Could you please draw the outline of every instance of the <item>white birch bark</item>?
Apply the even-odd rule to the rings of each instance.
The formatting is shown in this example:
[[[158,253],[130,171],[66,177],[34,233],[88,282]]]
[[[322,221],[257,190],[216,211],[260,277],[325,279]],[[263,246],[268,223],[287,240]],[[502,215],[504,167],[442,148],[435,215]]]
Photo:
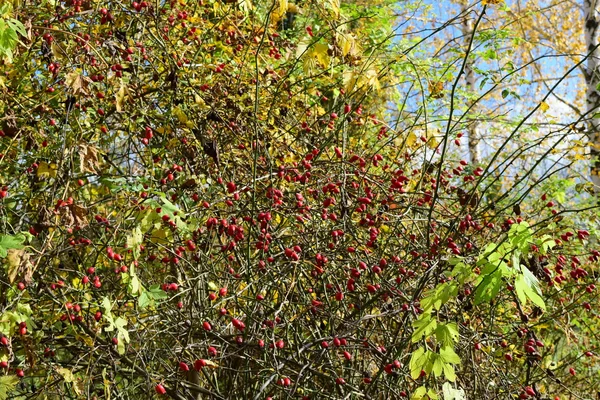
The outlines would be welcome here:
[[[600,118],[591,118],[596,114],[600,112],[600,91],[596,88],[600,83],[600,49],[598,45],[600,42],[600,24],[597,0],[583,0],[585,22],[584,29],[585,38],[588,55],[585,72],[586,87],[586,115],[588,116],[587,127],[588,136],[590,147],[591,163],[591,177],[595,192],[600,194]]]

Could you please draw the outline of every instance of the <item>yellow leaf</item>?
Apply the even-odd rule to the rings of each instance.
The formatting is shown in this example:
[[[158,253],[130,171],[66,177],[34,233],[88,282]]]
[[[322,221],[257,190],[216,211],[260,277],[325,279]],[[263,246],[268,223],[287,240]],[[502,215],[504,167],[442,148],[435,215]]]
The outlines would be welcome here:
[[[8,270],[7,269],[8,275],[9,283],[14,283],[18,274],[20,269],[21,261],[24,251],[24,249],[10,249],[6,251],[8,253],[6,258]]]
[[[355,40],[353,36],[349,34],[340,34],[337,38],[338,43],[343,57],[349,54],[356,55],[357,51]]]
[[[40,163],[37,170],[37,176],[41,178],[55,178],[57,174],[57,165],[54,163],[49,164],[46,162],[40,162]]]
[[[287,11],[288,7],[288,0],[278,0],[279,5],[279,9],[278,11],[280,15],[284,15]]]
[[[278,0],[278,4],[277,6],[271,15],[271,22],[274,26],[275,25],[284,17],[287,11],[288,7],[288,0]]]
[[[60,61],[63,62],[68,59],[68,53],[66,49],[62,46],[57,43],[57,41],[53,41],[51,44],[51,50],[53,54],[54,57]]]
[[[352,93],[354,90],[358,80],[355,73],[351,71],[346,71],[343,76],[344,88],[347,93]]]
[[[439,99],[444,97],[444,92],[443,94],[444,87],[444,83],[443,81],[431,82],[431,80],[428,84],[429,91],[430,93],[430,97],[435,99]]]
[[[185,124],[188,120],[187,116],[186,115],[181,108],[177,107],[175,107],[172,109],[172,113],[176,116],[180,123]]]
[[[253,9],[253,5],[251,1],[252,0],[240,0],[238,4],[243,13],[247,15]]]
[[[316,43],[313,47],[311,52],[311,56],[315,57],[318,61],[323,67],[324,68],[328,68],[329,66],[330,58],[328,54],[329,46],[326,44]]]
[[[60,367],[62,368],[57,368],[57,372],[62,376],[65,381],[65,382],[70,383],[74,381],[74,376],[71,370],[64,368]]]
[[[123,107],[126,97],[128,93],[127,90],[125,83],[121,80],[121,85],[117,93],[115,93],[116,104],[116,111],[120,113],[121,112],[123,112]]]
[[[326,0],[326,7],[330,12],[331,15],[336,19],[338,19],[340,15],[340,0]]]
[[[212,368],[218,368],[219,365],[213,361],[206,359],[204,360],[207,367]]]
[[[549,108],[549,106],[546,102],[542,102],[540,105],[540,110],[541,108],[542,112],[546,112]]]
[[[154,243],[160,244],[164,244],[168,243],[168,232],[163,229],[158,229],[153,231],[152,235],[150,237],[150,241]]]

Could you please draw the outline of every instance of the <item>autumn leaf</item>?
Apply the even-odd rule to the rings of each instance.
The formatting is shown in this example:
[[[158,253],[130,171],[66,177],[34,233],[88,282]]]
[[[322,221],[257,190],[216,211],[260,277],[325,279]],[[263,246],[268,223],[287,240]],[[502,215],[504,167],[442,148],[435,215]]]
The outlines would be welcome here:
[[[444,97],[444,92],[443,94],[444,87],[444,83],[443,81],[439,81],[435,82],[429,81],[428,84],[428,89],[430,93],[430,97],[435,99],[439,99]]]
[[[122,80],[121,83],[119,90],[115,93],[115,98],[116,102],[115,103],[116,111],[120,113],[121,112],[123,112],[123,107],[125,102],[128,95],[128,91],[126,87],[126,85]]]
[[[71,212],[76,226],[80,227],[81,228],[87,226],[87,221],[85,217],[87,216],[88,212],[86,208],[82,206],[76,204],[72,204],[70,207]]]
[[[65,85],[71,89],[75,95],[79,94],[88,95],[87,87],[91,81],[88,77],[82,75],[79,71],[75,70],[67,74],[65,81]]]
[[[338,34],[337,38],[337,42],[341,51],[342,56],[344,57],[348,55],[356,56],[359,52],[359,46],[356,42],[354,36],[351,34]]]
[[[56,163],[54,163],[40,162],[36,173],[38,177],[43,178],[55,178],[57,175],[57,170],[58,168]]]
[[[325,6],[330,13],[330,15],[336,19],[339,19],[340,15],[340,0],[326,0],[325,2]]]
[[[80,170],[83,174],[85,172],[96,173],[99,167],[98,150],[93,146],[87,144],[81,143],[79,146],[80,166]]]
[[[51,44],[51,50],[54,57],[58,60],[62,62],[64,62],[68,60],[68,56],[69,52],[65,47],[59,44],[55,41],[54,40]]]

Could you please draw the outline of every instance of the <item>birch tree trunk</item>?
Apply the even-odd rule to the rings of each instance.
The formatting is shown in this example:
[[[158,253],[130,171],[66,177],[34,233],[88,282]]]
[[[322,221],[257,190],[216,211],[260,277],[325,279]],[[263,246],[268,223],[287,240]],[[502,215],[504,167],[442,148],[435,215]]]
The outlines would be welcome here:
[[[472,120],[468,122],[468,147],[471,164],[478,164],[480,161],[479,144],[480,138],[477,131],[478,124],[477,121]],[[461,13],[465,15],[462,25],[462,32],[465,43],[465,47],[467,48],[474,30],[473,19],[465,4],[461,8]],[[476,79],[471,62],[467,60],[464,70],[466,85],[466,91],[469,93],[475,93],[475,88]],[[472,105],[473,101],[469,99],[468,106]],[[473,108],[469,111],[473,112]]]
[[[600,93],[597,88],[600,83],[600,53],[599,42],[600,38],[598,5],[596,0],[583,0],[585,23],[584,30],[586,46],[588,53],[587,65],[585,70],[586,90],[586,115],[588,116],[587,125],[587,130],[590,147],[591,163],[591,177],[595,192],[599,195],[600,191],[600,118],[593,118],[594,114],[600,113]]]

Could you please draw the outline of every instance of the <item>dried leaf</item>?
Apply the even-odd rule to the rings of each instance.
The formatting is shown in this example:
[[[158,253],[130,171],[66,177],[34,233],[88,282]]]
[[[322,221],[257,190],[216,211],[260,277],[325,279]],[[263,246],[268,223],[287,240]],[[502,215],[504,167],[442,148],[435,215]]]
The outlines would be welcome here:
[[[15,282],[20,276],[20,280],[27,284],[31,283],[33,279],[34,266],[30,260],[30,255],[23,249],[9,249],[6,260],[8,269],[8,279],[11,284]]]
[[[6,251],[8,253],[6,258],[8,278],[10,283],[14,283],[20,271],[21,261],[25,251],[24,249],[10,249]]]
[[[75,70],[67,74],[65,81],[65,85],[70,88],[71,88],[74,94],[81,94],[88,95],[87,87],[91,81],[88,77],[83,76],[79,71]]]
[[[86,208],[82,206],[80,206],[76,204],[71,204],[70,208],[75,224],[80,227],[84,227],[87,226],[87,220],[85,217],[87,216],[88,212]]]
[[[97,173],[97,170],[99,167],[98,150],[93,146],[81,143],[79,146],[80,150],[80,171],[83,172]]]
[[[439,99],[444,97],[444,92],[443,94],[444,87],[444,83],[443,81],[433,82],[430,81],[428,84],[429,91],[430,93],[430,97],[435,99]]]

